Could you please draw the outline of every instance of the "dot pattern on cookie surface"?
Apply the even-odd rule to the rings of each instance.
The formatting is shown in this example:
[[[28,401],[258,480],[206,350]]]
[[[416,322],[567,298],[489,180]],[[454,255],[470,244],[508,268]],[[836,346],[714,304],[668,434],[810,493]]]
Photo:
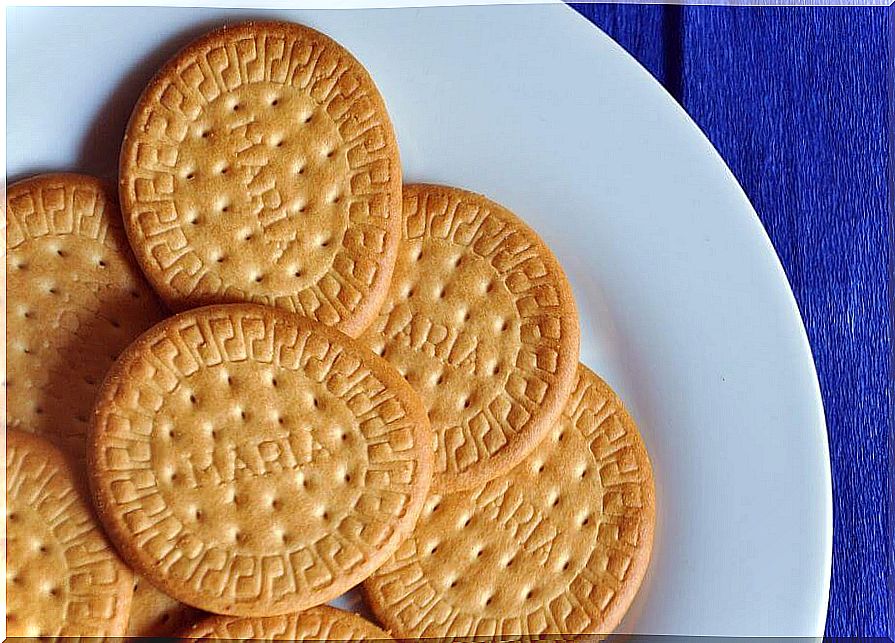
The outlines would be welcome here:
[[[399,637],[607,633],[617,625],[638,588],[649,559],[655,517],[654,488],[649,460],[634,424],[608,386],[583,366],[564,415],[538,449],[510,473],[473,490],[430,496],[413,536],[363,585],[374,613]]]
[[[577,316],[571,291],[559,265],[534,232],[509,211],[483,197],[459,189],[430,185],[407,185],[404,190],[404,232],[390,292],[380,315],[361,339],[395,366],[425,400],[437,442],[435,487],[443,491],[472,487],[510,469],[534,448],[559,413],[571,389],[577,364],[579,335]]]
[[[119,559],[99,527],[84,496],[85,489],[73,479],[71,470],[63,455],[46,441],[36,436],[13,430],[7,433],[7,499],[6,512],[7,542],[6,620],[8,636],[112,636],[124,634],[133,583],[131,571]]]
[[[176,309],[212,303],[254,301],[295,311],[355,336],[368,325],[380,306],[391,275],[400,229],[401,173],[395,137],[383,102],[367,72],[345,49],[317,31],[289,23],[251,23],[212,32],[181,52],[159,73],[137,106],[125,139],[122,157],[122,202],[129,234],[144,271],[165,300]]]
[[[122,228],[116,201],[99,180],[84,175],[42,175],[10,185],[7,195],[7,237],[6,241],[7,293],[7,426],[42,435],[80,460],[84,456],[84,440],[96,391],[113,360],[135,337],[164,316],[163,309],[135,265]]]
[[[254,618],[245,618],[225,616],[212,616],[182,633],[181,637],[186,639],[248,641],[253,639],[305,641],[390,641],[394,640],[384,631],[357,615],[327,606],[319,606],[299,613],[272,617]]]
[[[99,397],[90,448],[92,482],[99,510],[109,533],[133,567],[174,598],[208,611],[241,615],[270,615],[294,611],[329,600],[356,584],[389,555],[415,523],[431,479],[431,436],[423,407],[408,385],[384,362],[345,335],[320,324],[274,308],[237,304],[195,309],[166,321],[145,334],[116,364]]]

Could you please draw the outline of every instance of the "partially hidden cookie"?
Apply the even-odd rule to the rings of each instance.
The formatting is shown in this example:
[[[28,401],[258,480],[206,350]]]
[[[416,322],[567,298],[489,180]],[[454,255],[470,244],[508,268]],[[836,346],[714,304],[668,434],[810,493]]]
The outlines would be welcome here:
[[[560,420],[537,450],[508,474],[475,489],[446,495],[432,494],[414,533],[388,562],[363,583],[368,601],[376,616],[399,638],[511,635],[550,635],[608,634],[617,626],[637,591],[649,561],[655,524],[655,494],[650,462],[636,426],[611,388],[584,366],[580,366],[573,393]]]
[[[183,629],[203,615],[201,611],[180,602],[156,588],[144,578],[136,577],[126,636],[134,638],[145,637],[170,637],[175,633]]]
[[[164,310],[134,263],[121,223],[116,194],[95,177],[70,174],[54,174],[32,177],[9,186],[6,199],[7,376],[6,380],[7,426],[42,435],[82,462],[84,455],[84,443],[95,392],[116,356],[138,335],[164,317]]]
[[[327,641],[393,641],[392,636],[358,615],[327,606],[319,606],[299,613],[270,617],[255,617],[211,616],[179,634],[177,638],[186,639],[244,641],[255,640]]]
[[[104,535],[88,504],[83,481],[76,477],[63,453],[47,441],[35,435],[10,429],[6,436],[7,481],[6,502],[6,635],[10,637],[41,637],[120,636],[125,632],[133,587],[133,577]]]
[[[347,50],[328,37],[308,27],[284,22],[252,22],[214,30],[183,49],[155,76],[138,101],[127,128],[120,159],[120,195],[128,234],[142,269],[163,299],[176,311],[205,304],[248,301],[288,308],[356,337],[376,316],[389,285],[400,235],[401,173],[397,144],[384,101],[366,70]]]
[[[508,471],[536,447],[559,415],[573,385],[579,350],[579,325],[572,292],[560,265],[537,234],[509,210],[482,196],[451,187],[431,185],[407,185],[404,190],[404,231],[391,289],[379,317],[361,339],[397,368],[424,400],[437,441],[435,489],[444,492],[470,488]]]
[[[411,388],[385,361],[339,331],[280,309],[249,304],[230,304],[194,309],[168,319],[141,336],[116,362],[99,392],[88,444],[89,473],[94,500],[107,532],[132,567],[173,598],[211,612],[244,616],[266,616],[293,612],[324,603],[352,587],[381,565],[413,529],[431,482],[432,438],[423,406]]]

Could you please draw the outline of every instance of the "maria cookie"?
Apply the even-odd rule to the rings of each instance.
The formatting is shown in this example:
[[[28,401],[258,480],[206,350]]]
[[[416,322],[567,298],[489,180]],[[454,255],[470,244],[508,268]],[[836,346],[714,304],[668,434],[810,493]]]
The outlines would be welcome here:
[[[116,362],[99,393],[88,446],[90,480],[98,512],[109,534],[131,566],[170,596],[195,607],[217,613],[246,616],[266,616],[294,612],[326,602],[358,583],[386,560],[414,527],[431,481],[432,440],[424,408],[415,393],[387,363],[339,331],[279,309],[244,303],[197,308],[166,320],[140,337]]]
[[[369,604],[378,617],[398,638],[548,635],[608,634],[617,626],[637,591],[649,561],[655,524],[655,493],[649,458],[633,421],[609,386],[581,365],[567,408],[539,449],[508,474],[472,490],[443,495],[434,493],[427,503],[414,535],[399,548],[394,557],[363,584]]]
[[[133,589],[133,575],[119,558],[100,528],[86,499],[84,484],[73,473],[70,465],[63,453],[46,440],[32,434],[11,430],[6,435],[7,486],[6,497],[6,634],[10,637],[90,637],[121,636],[125,632]]]
[[[398,369],[424,400],[437,441],[435,489],[442,492],[471,488],[510,470],[535,448],[558,417],[574,383],[579,347],[578,317],[571,290],[559,263],[535,232],[510,211],[485,197],[455,188],[431,185],[408,185],[404,192],[404,231],[392,285],[381,314],[362,339]]]
[[[123,142],[120,164],[120,193],[127,231],[143,271],[164,300],[175,310],[213,303],[250,301],[289,309],[356,336],[375,318],[388,288],[400,235],[401,171],[395,136],[382,98],[366,70],[347,50],[325,35],[304,26],[282,22],[252,22],[215,30],[187,46],[156,75],[136,105]]]

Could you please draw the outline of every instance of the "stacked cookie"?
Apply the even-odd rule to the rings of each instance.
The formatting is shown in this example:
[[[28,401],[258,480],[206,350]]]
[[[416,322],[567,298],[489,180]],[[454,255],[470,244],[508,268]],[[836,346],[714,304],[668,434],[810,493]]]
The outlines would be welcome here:
[[[7,193],[8,354],[7,627],[10,636],[176,636],[200,638],[319,640],[442,637],[607,634],[618,624],[634,597],[649,560],[656,509],[650,463],[634,422],[610,387],[579,361],[579,326],[574,299],[562,268],[538,235],[509,210],[477,194],[442,185],[403,185],[397,143],[384,101],[366,70],[339,44],[312,29],[290,23],[247,23],[210,32],[180,52],[152,79],[133,112],[122,147],[118,194],[96,179],[72,174],[43,175],[11,185]],[[323,605],[358,584],[385,631],[353,614]]]

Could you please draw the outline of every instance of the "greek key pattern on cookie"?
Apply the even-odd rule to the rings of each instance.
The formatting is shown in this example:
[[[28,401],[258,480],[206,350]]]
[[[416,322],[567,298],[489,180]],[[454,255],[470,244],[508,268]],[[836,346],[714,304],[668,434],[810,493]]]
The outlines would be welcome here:
[[[105,196],[98,186],[64,180],[65,179],[27,181],[27,189],[12,189],[8,199],[7,218],[7,251],[14,251],[27,241],[55,235],[75,235],[94,240],[112,249],[119,249],[122,240],[119,234],[110,234],[109,227],[120,230],[120,222],[114,217],[109,217]]]
[[[103,495],[107,493],[119,526],[149,565],[177,585],[213,599],[226,608],[240,604],[285,605],[296,596],[321,592],[368,565],[395,536],[396,527],[407,515],[420,482],[419,455],[415,424],[399,398],[365,365],[360,355],[334,342],[305,321],[266,312],[235,312],[222,307],[189,312],[160,327],[150,336],[132,360],[124,360],[120,380],[107,391],[97,423],[98,442],[97,467]],[[160,408],[184,380],[199,371],[248,361],[270,365],[279,371],[299,371],[348,408],[363,440],[363,476],[355,503],[314,541],[284,545],[281,551],[258,551],[233,543],[205,542],[202,529],[185,524],[160,485],[162,475],[153,456],[154,441],[161,430],[155,419]],[[179,488],[218,487],[233,481],[240,483],[266,477],[294,481],[311,461],[330,457],[312,426],[277,438],[242,444],[215,454],[209,465],[191,466],[178,481]]]
[[[143,101],[129,130],[131,167],[125,169],[125,211],[138,238],[137,255],[176,297],[202,301],[247,301],[279,306],[333,326],[351,316],[378,282],[388,278],[382,269],[394,247],[396,205],[401,183],[391,126],[369,78],[345,50],[306,28],[266,30],[262,24],[255,34],[250,27],[221,31],[177,59],[176,69],[164,70],[153,90],[154,100]],[[214,263],[193,240],[195,215],[180,195],[184,190],[184,150],[195,135],[196,125],[216,104],[255,87],[270,87],[308,100],[313,108],[306,119],[323,119],[333,139],[328,155],[344,161],[343,174],[335,183],[330,170],[312,165],[303,155],[296,156],[295,169],[282,162],[288,153],[261,117],[234,112],[228,123],[216,123],[210,142],[225,138],[234,164],[214,171],[231,173],[227,180],[238,183],[239,213],[255,222],[244,241],[266,248],[272,269],[291,278],[295,263],[304,255],[297,236],[314,210],[338,206],[346,213],[333,238],[320,242],[329,245],[321,268],[311,280],[296,281],[296,288],[237,282],[221,275],[225,265]],[[309,190],[304,203],[295,203],[296,193]],[[319,185],[331,185],[331,194],[315,193]],[[303,163],[319,180],[309,181]]]
[[[188,634],[190,638],[215,640],[222,639],[241,641],[258,639],[271,640],[314,641],[356,641],[373,640],[384,641],[393,640],[378,628],[356,615],[322,605],[300,613],[273,617],[255,618],[245,618],[217,616],[196,625]]]
[[[457,412],[448,423],[432,422],[438,441],[435,471],[458,476],[503,451],[520,434],[531,430],[545,412],[566,394],[577,355],[569,346],[577,343],[577,319],[570,293],[558,290],[558,284],[565,279],[545,257],[539,241],[510,214],[460,190],[432,191],[425,186],[405,188],[403,237],[405,244],[442,244],[462,251],[463,270],[467,266],[484,267],[492,281],[475,293],[471,285],[461,286],[469,303],[483,315],[499,309],[513,319],[513,327],[485,327],[474,319],[456,323],[429,317],[424,305],[416,306],[411,298],[394,291],[365,337],[372,343],[384,337],[386,352],[408,348],[414,358],[436,364],[442,369],[468,377],[467,392],[477,400],[468,411]],[[447,404],[446,398],[436,393],[431,401],[434,406]],[[509,366],[499,370],[498,360]],[[512,339],[499,340],[502,332]]]
[[[46,598],[30,593],[23,596],[21,587],[7,585],[7,621],[11,631],[32,634],[65,636],[95,636],[118,635],[129,596],[123,589],[132,582],[130,573],[116,556],[96,525],[92,516],[71,479],[71,474],[62,468],[60,456],[48,457],[45,451],[51,448],[48,444],[31,444],[10,434],[7,449],[7,534],[10,551],[24,554],[29,548],[23,541],[43,542],[40,550],[46,557],[57,553],[62,555],[45,580],[59,574],[59,587],[52,588]],[[18,620],[10,627],[10,616],[15,619],[18,610],[35,610],[34,602],[48,601],[37,613],[46,621],[29,633]],[[17,558],[8,560],[8,572],[13,578],[21,571],[28,571],[28,564],[41,565],[41,560],[25,561]],[[30,512],[37,514],[29,522],[31,529],[19,529],[17,525]],[[60,620],[52,622],[51,614],[58,614]]]
[[[467,636],[608,633],[619,621],[641,579],[650,548],[654,506],[652,477],[645,451],[633,424],[622,418],[613,394],[581,366],[576,385],[557,431],[534,453],[509,474],[470,491],[432,498],[412,537],[400,546],[394,557],[364,583],[376,613],[400,636]]]

